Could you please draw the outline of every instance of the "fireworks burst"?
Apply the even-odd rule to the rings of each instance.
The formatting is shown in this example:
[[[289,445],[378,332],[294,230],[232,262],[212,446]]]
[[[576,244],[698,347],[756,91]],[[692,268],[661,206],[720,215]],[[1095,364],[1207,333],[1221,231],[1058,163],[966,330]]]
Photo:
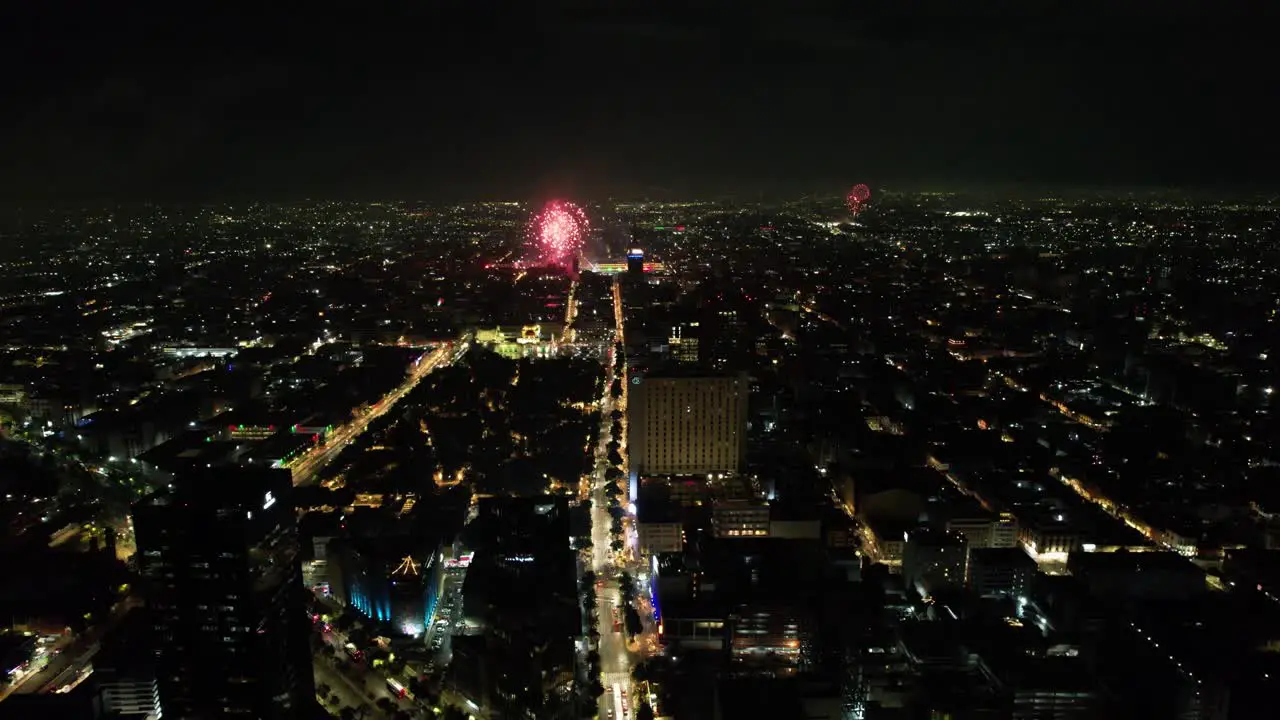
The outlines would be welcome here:
[[[530,225],[531,240],[536,247],[542,262],[560,266],[569,266],[581,250],[589,228],[589,223],[585,213],[581,208],[569,202],[556,200],[548,203],[538,215],[534,217]]]
[[[858,184],[853,187],[846,196],[846,202],[849,209],[855,216],[862,210],[869,201],[871,197],[871,192],[868,186],[864,184]]]

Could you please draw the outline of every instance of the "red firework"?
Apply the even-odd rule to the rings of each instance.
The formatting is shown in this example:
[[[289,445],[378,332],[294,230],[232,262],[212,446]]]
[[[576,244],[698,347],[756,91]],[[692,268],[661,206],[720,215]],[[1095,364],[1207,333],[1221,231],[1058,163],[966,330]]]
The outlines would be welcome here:
[[[849,192],[846,197],[846,203],[849,208],[855,215],[861,211],[869,201],[871,197],[871,192],[868,186],[864,184],[856,184]]]
[[[538,215],[533,218],[529,228],[530,236],[543,262],[555,265],[570,265],[581,250],[589,225],[585,212],[571,202],[557,200],[549,202]]]

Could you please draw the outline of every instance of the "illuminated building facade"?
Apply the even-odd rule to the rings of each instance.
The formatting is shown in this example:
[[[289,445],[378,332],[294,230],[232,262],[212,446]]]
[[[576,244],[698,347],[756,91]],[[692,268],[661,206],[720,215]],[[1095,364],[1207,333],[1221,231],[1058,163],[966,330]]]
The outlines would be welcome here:
[[[627,272],[629,266],[625,263],[616,263],[598,263],[590,265],[589,269],[596,274],[607,275],[617,275]],[[643,271],[647,273],[660,273],[665,272],[666,268],[665,263],[647,262],[643,264]]]
[[[738,538],[767,537],[770,533],[770,507],[765,501],[731,500],[714,503],[712,510],[712,528],[716,538]]]
[[[1066,562],[1069,555],[1075,551],[1083,548],[1079,533],[1062,514],[1042,514],[1027,520],[1020,521],[1018,529],[1019,542],[1033,558],[1041,562]]]
[[[239,352],[239,348],[229,347],[200,347],[178,346],[162,347],[162,352],[166,355],[177,358],[208,357],[220,358],[233,357]]]
[[[224,437],[230,440],[244,440],[253,441],[264,440],[276,434],[279,429],[274,425],[259,423],[246,424],[240,423],[228,425]]]
[[[627,274],[632,277],[639,278],[643,276],[644,272],[644,253],[643,249],[633,247],[627,251]]]
[[[1002,513],[998,516],[986,514],[969,517],[953,517],[946,522],[946,530],[964,536],[970,548],[1012,548],[1018,546],[1018,527],[1016,519],[1010,513]]]
[[[299,557],[299,545],[289,472],[264,468],[226,466],[180,472],[170,487],[138,503],[133,509],[138,563],[155,642],[157,678],[166,718],[246,717],[276,719],[301,717],[315,702],[309,634]]]
[[[747,417],[748,386],[746,377],[741,375],[717,376],[673,374],[644,376],[633,374],[628,396],[628,456],[633,476],[648,475],[735,474],[740,471],[744,460]]]
[[[676,324],[672,326],[668,339],[668,346],[671,359],[680,363],[695,364],[700,360],[699,342],[700,322],[695,321]]]
[[[100,648],[93,658],[90,685],[96,688],[97,700],[104,716],[114,718],[136,718],[140,720],[161,720],[164,716],[157,677],[151,631],[151,621],[144,608],[136,608],[127,613],[116,626],[107,632],[100,642]]]
[[[427,552],[415,549],[419,544],[402,537],[385,538],[337,538],[331,541],[328,550],[331,593],[341,602],[354,608],[367,617],[413,637],[421,636],[434,620],[443,569],[443,558],[438,548]]]
[[[98,700],[105,716],[115,718],[131,718],[159,720],[164,717],[149,631],[148,620],[144,611],[140,609],[130,612],[116,629],[105,638],[98,653],[93,657],[92,684],[96,686]]]
[[[100,702],[104,713],[109,717],[154,719],[158,720],[163,717],[163,713],[157,684],[154,678],[120,678],[111,669],[103,670],[98,668],[95,662],[94,675],[96,676]]]
[[[708,650],[721,651],[725,646],[725,620],[723,615],[710,613],[705,617],[683,617],[675,616],[668,618],[664,617],[661,626],[662,631],[660,635],[662,642],[666,644],[677,644],[682,648],[693,650]]]
[[[540,324],[517,326],[502,326],[489,329],[476,330],[475,341],[503,357],[510,359],[518,359],[528,357],[550,357],[556,353],[557,340],[563,333],[563,325],[556,323],[538,323]]]
[[[728,616],[729,635],[729,650],[731,662],[765,666],[778,674],[789,675],[801,669],[808,664],[812,647],[802,617],[795,609],[786,607],[770,608],[758,606],[739,608]]]

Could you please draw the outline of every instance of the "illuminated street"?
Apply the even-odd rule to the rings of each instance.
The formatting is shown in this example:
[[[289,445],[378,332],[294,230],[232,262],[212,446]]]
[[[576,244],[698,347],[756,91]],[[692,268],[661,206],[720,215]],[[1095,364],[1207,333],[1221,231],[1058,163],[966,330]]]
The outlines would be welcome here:
[[[384,674],[362,663],[352,662],[348,657],[344,648],[348,638],[336,629],[322,633],[324,642],[335,650],[332,660],[318,655],[314,658],[314,665],[317,669],[317,683],[324,682],[339,692],[341,697],[344,693],[351,697],[359,697],[366,704],[374,705],[380,697],[390,699],[403,709],[410,710],[413,705],[412,700],[395,697],[390,691]],[[323,665],[330,671],[323,675],[319,672]]]
[[[592,497],[592,568],[598,579],[596,594],[600,636],[601,681],[606,691],[601,697],[598,712],[601,718],[616,717],[619,705],[625,708],[624,716],[629,717],[633,709],[631,699],[633,658],[622,625],[622,604],[617,578],[618,573],[624,570],[635,573],[627,566],[626,558],[634,556],[634,523],[630,517],[623,523],[628,546],[618,555],[611,551],[609,502],[605,489],[608,483],[605,474],[609,466],[607,459],[612,413],[616,410],[625,410],[626,385],[624,373],[623,396],[615,403],[610,395],[607,382],[601,405],[602,428],[597,448]],[[615,280],[613,290],[616,340],[621,342],[623,337],[621,291],[619,283]],[[621,359],[614,354],[608,369],[608,376],[613,377],[614,364]],[[637,603],[637,609],[644,615],[647,607]],[[621,697],[615,696],[615,686],[621,691]]]
[[[564,323],[565,327],[562,336],[561,341],[565,343],[574,343],[576,332],[573,325],[577,315],[578,304],[576,296],[579,283],[575,278],[570,287],[566,302],[565,319]]]
[[[453,364],[465,354],[471,344],[467,340],[460,344],[446,343],[421,359],[408,375],[403,383],[387,394],[364,414],[330,433],[323,447],[319,447],[299,457],[290,467],[295,485],[306,485],[314,482],[318,473],[343,451],[349,443],[357,437],[375,420],[387,412],[402,398],[414,389],[421,380],[438,368]]]
[[[75,680],[76,674],[88,666],[99,648],[99,640],[131,610],[141,604],[136,596],[130,595],[116,605],[110,617],[78,636],[55,643],[46,664],[33,672],[28,673],[15,683],[5,685],[0,691],[0,701],[10,694],[39,694],[51,692]]]
[[[466,568],[448,568],[443,575],[436,613],[436,620],[423,637],[423,643],[429,647],[436,647],[437,640],[440,645],[436,648],[434,662],[437,668],[446,668],[452,659],[452,636],[469,634],[465,624],[462,607],[462,590],[466,573]]]
[[[317,696],[321,685],[327,686],[329,692],[321,699],[326,708],[331,708],[335,712],[345,707],[358,708],[370,704],[371,700],[359,684],[336,666],[334,661],[317,657],[313,663],[315,681],[317,686]],[[337,698],[337,703],[331,703],[326,700],[333,697]]]
[[[613,404],[607,397],[608,391],[602,408],[603,428],[597,454],[597,461],[592,498],[592,568],[599,580],[596,590],[600,637],[599,653],[601,658],[602,682],[607,691],[600,699],[600,717],[608,717],[613,705],[612,689],[615,683],[620,685],[625,693],[630,693],[631,661],[623,631],[615,631],[615,619],[620,619],[618,584],[616,580],[617,567],[610,546],[610,519],[604,472],[608,466],[606,459],[610,420]]]

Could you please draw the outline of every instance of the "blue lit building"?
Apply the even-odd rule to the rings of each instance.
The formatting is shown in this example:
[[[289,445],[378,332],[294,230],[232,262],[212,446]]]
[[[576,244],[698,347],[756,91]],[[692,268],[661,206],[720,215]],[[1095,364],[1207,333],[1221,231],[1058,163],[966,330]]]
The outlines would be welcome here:
[[[644,252],[642,248],[633,247],[627,251],[627,271],[628,275],[638,278],[643,276],[644,270]]]
[[[352,607],[373,621],[384,624],[409,636],[421,636],[434,620],[443,570],[442,554],[437,546],[424,551],[422,543],[415,543],[404,537],[386,538],[336,538],[329,543],[331,593],[341,602]]]

